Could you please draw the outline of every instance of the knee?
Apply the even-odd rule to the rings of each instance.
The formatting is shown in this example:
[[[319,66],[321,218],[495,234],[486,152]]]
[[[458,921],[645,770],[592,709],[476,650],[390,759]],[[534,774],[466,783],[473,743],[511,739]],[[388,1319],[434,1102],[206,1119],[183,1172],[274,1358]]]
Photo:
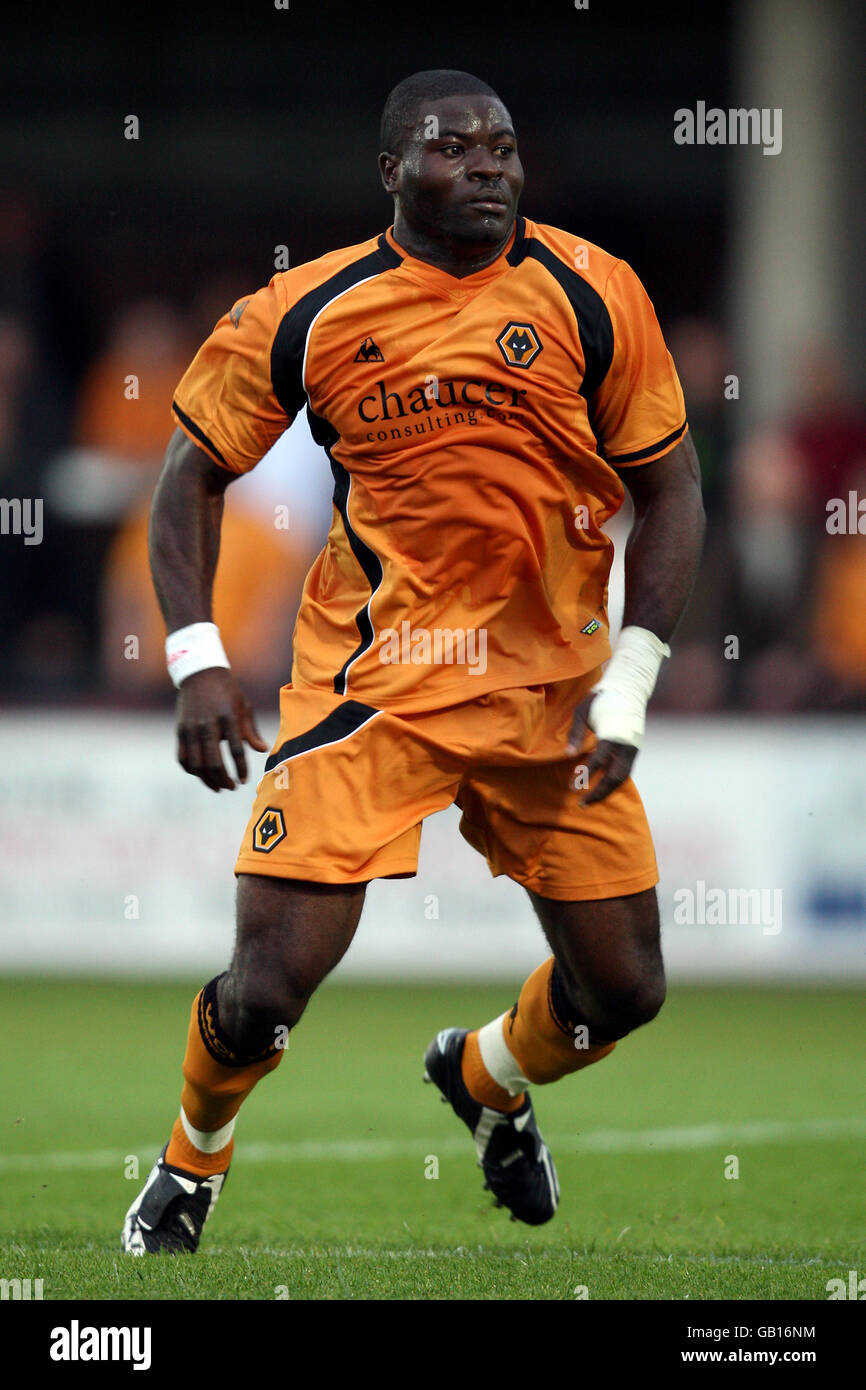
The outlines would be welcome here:
[[[621,1038],[655,1018],[663,1005],[666,995],[666,985],[663,970],[659,969],[628,979],[621,979],[606,988],[595,992],[592,1004],[591,1032],[611,1041]]]
[[[622,1016],[629,1026],[629,1031],[651,1021],[656,1017],[665,1002],[666,994],[666,983],[663,971],[659,970],[641,980],[627,996],[623,1003]]]
[[[265,968],[237,970],[234,966],[223,978],[219,999],[220,1019],[237,1052],[253,1055],[272,1045],[281,1033],[294,1027],[306,1006],[308,995],[299,997],[281,972]]]

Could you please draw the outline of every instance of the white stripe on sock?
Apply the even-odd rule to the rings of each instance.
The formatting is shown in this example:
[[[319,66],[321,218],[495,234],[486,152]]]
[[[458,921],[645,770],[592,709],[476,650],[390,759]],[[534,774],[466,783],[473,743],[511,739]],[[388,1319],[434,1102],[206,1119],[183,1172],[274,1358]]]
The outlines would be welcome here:
[[[503,1032],[503,1022],[507,1014],[503,1014],[478,1030],[478,1040],[482,1060],[486,1069],[495,1081],[513,1096],[520,1094],[530,1083],[521,1071],[516,1060],[506,1044]]]
[[[225,1147],[232,1137],[236,1122],[235,1117],[220,1129],[211,1132],[201,1131],[192,1126],[182,1106],[181,1106],[180,1117],[186,1135],[190,1142],[200,1151],[207,1154],[215,1153]]]

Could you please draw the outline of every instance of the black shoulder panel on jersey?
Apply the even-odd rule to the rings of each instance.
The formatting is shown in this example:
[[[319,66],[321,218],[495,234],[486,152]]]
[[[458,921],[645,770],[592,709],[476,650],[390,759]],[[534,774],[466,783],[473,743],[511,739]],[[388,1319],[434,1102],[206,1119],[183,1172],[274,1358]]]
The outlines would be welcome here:
[[[289,417],[294,418],[305,404],[306,398],[302,377],[304,351],[310,327],[317,314],[332,300],[358,283],[399,265],[402,259],[381,234],[376,250],[352,263],[303,296],[282,318],[271,348],[271,381],[277,401]]]
[[[520,265],[526,254],[526,245],[525,226],[526,220],[522,215],[518,215],[515,220],[515,236],[511,247],[506,256],[507,261],[513,266]]]
[[[604,379],[612,363],[614,345],[611,319],[603,298],[586,280],[568,266],[538,238],[523,236],[523,227],[518,226],[518,234],[507,258],[511,264],[518,265],[528,257],[535,259],[552,275],[564,292],[574,312],[585,361],[585,371],[579,392],[589,401]]]
[[[339,438],[338,433],[329,422],[316,415],[308,403],[306,410],[308,424],[312,438],[316,444],[328,450]]]

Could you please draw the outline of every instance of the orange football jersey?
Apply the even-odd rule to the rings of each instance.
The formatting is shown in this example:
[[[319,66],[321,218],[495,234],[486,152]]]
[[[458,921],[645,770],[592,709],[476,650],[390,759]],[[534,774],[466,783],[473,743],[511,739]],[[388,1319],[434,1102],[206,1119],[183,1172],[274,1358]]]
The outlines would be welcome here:
[[[295,629],[292,681],[388,709],[438,708],[496,689],[540,684],[576,676],[599,666],[610,654],[606,606],[612,544],[600,528],[622,503],[625,490],[614,468],[646,463],[668,452],[687,431],[682,391],[650,301],[631,267],[588,242],[519,216],[509,243],[494,264],[460,279],[405,253],[391,231],[274,276],[269,285],[235,304],[203,345],[176,390],[174,419],[214,460],[238,474],[251,470],[304,406],[314,437],[327,452],[335,482],[333,520],[327,542],[307,576]],[[262,575],[261,600],[267,603],[267,574]]]

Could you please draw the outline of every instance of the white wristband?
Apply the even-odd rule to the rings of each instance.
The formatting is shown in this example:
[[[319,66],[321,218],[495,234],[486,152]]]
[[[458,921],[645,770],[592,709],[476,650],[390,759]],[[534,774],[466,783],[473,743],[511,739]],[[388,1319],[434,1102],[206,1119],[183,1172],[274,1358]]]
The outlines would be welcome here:
[[[596,695],[589,708],[588,723],[599,739],[623,743],[640,749],[644,732],[646,707],[655,687],[662,659],[671,655],[669,646],[648,630],[630,625],[621,631],[613,654],[600,680],[591,690]]]
[[[166,657],[169,674],[175,686],[179,687],[186,678],[203,670],[218,667],[230,669],[230,664],[225,654],[217,625],[207,622],[199,622],[191,624],[172,633],[166,638]]]

